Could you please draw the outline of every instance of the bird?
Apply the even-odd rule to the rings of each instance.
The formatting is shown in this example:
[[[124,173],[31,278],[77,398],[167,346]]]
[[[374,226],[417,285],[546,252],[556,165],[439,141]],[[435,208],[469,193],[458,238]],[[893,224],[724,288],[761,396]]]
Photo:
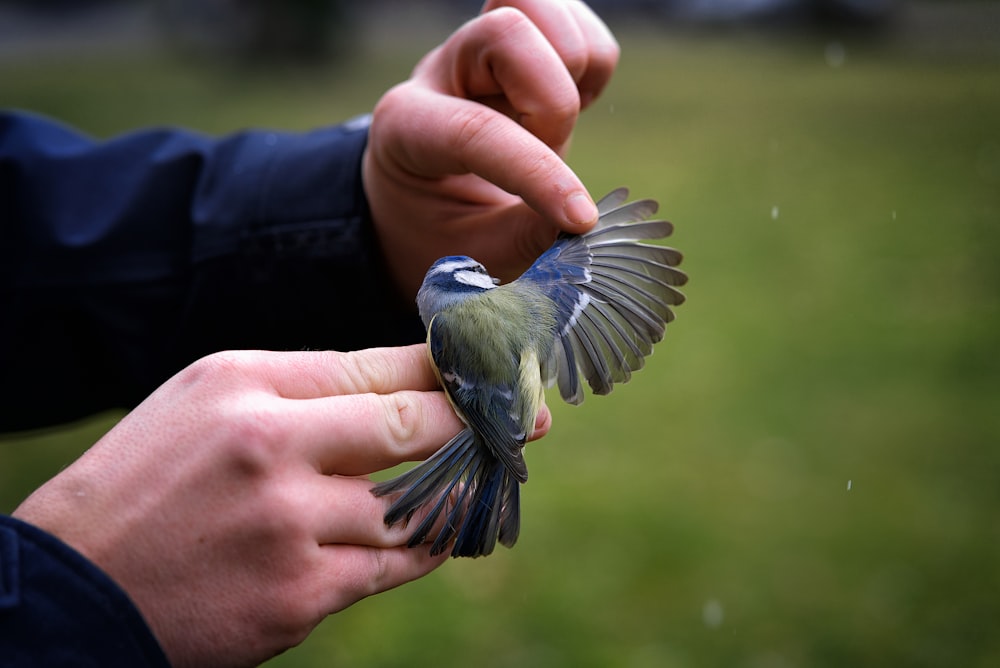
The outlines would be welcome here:
[[[552,245],[517,279],[503,285],[479,262],[467,256],[446,256],[432,263],[417,294],[418,311],[427,331],[427,350],[438,381],[464,428],[426,461],[393,478],[372,486],[376,497],[397,495],[383,516],[386,526],[409,525],[417,511],[426,510],[407,543],[410,548],[425,544],[438,525],[429,553],[439,555],[451,547],[451,557],[477,557],[492,554],[497,543],[512,548],[520,534],[520,486],[529,478],[522,448],[532,433],[546,388],[556,384],[563,400],[578,406],[584,398],[581,375],[596,396],[608,394],[616,383],[626,383],[664,335],[677,307],[686,300],[679,288],[687,283],[688,276],[678,268],[683,255],[673,248],[641,242],[670,236],[674,225],[651,217],[659,208],[652,198],[627,202],[629,189],[619,188],[597,201],[598,223],[585,234],[560,233]]]

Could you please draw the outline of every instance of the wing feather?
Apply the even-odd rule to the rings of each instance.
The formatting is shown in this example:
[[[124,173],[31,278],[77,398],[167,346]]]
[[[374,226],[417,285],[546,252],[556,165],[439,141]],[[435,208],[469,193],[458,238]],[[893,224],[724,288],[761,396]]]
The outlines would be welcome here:
[[[617,208],[626,201],[629,193],[628,188],[620,187],[612,191],[596,202],[599,214],[603,215]]]
[[[597,202],[600,215],[597,225],[588,233],[578,236],[565,234],[517,281],[530,281],[545,292],[556,306],[558,326],[553,350],[541,363],[542,378],[548,383],[555,381],[564,400],[575,405],[584,400],[579,377],[584,377],[596,395],[611,392],[615,383],[627,382],[665,334],[666,325],[675,319],[672,307],[682,304],[686,297],[677,289],[687,283],[687,275],[677,267],[684,258],[676,249],[641,242],[665,238],[673,232],[673,225],[669,221],[648,219],[659,210],[657,202],[650,199],[627,202],[628,190],[621,188],[613,191]]]

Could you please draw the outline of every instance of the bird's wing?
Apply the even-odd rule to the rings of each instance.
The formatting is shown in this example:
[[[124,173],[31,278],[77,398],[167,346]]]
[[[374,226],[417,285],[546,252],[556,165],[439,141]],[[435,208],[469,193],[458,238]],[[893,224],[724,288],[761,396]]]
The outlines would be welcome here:
[[[541,374],[545,383],[557,382],[562,398],[569,403],[578,404],[584,399],[578,374],[583,374],[595,394],[608,394],[616,382],[628,382],[631,372],[642,367],[654,344],[662,339],[666,326],[674,317],[671,307],[681,304],[685,297],[677,288],[687,282],[687,276],[677,268],[683,256],[672,248],[641,243],[645,239],[660,239],[670,235],[674,227],[664,220],[647,220],[658,210],[657,202],[648,199],[625,203],[629,192],[622,187],[598,201],[599,223],[585,235],[563,235],[517,280],[536,283],[557,306],[557,338],[550,358],[542,361]]]
[[[428,328],[428,344],[431,357],[436,367],[447,396],[461,419],[469,425],[480,440],[519,482],[527,481],[527,469],[522,453],[522,448],[533,426],[534,412],[530,413],[531,424],[523,424],[529,418],[521,408],[522,395],[517,390],[518,377],[503,380],[484,377],[480,371],[468,367],[456,354],[457,350],[474,350],[477,342],[462,342],[460,330],[449,326],[451,313],[441,312],[434,316]]]

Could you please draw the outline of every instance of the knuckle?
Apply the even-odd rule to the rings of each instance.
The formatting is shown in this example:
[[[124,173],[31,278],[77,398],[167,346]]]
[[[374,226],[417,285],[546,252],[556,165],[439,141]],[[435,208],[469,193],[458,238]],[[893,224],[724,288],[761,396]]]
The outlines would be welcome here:
[[[384,422],[391,442],[398,444],[409,444],[423,428],[424,420],[422,405],[416,398],[415,394],[407,392],[398,392],[381,397],[385,417]]]
[[[290,436],[288,427],[269,405],[253,405],[249,402],[236,400],[227,403],[221,410],[221,417],[219,428],[222,433],[219,440],[223,444],[224,454],[235,468],[248,477],[262,476],[273,470],[275,464],[285,456],[287,451],[286,445]]]
[[[486,107],[468,107],[458,109],[448,120],[447,136],[450,140],[459,155],[464,155],[486,139],[491,131],[491,118]]]
[[[375,391],[392,385],[393,365],[387,364],[382,357],[369,350],[344,353],[335,353],[336,357],[335,369],[342,379],[342,384],[346,386],[345,394],[354,394]]]
[[[539,108],[519,115],[517,121],[548,146],[558,151],[563,150],[570,139],[580,113],[581,101],[579,93],[570,81],[566,87],[553,86]]]
[[[350,606],[360,600],[390,588],[393,568],[390,562],[389,551],[379,547],[351,545],[340,548],[341,552],[335,578],[334,590],[335,594],[328,603],[327,613],[333,613]]]
[[[575,125],[580,113],[580,96],[575,87],[568,87],[562,94],[556,95],[549,102],[546,109],[546,113],[551,119],[551,124],[559,129],[567,138]]]
[[[384,590],[389,576],[389,560],[386,550],[372,547],[367,550],[369,562],[369,569],[368,588],[366,595],[374,594]]]
[[[290,427],[268,395],[260,391],[257,382],[263,372],[258,354],[246,351],[225,351],[206,356],[194,362],[177,374],[171,382],[177,383],[181,389],[185,409],[198,414],[199,439],[211,445],[216,456],[241,474],[251,476],[267,471],[283,451]]]
[[[555,153],[546,152],[544,153],[533,155],[530,160],[524,160],[523,169],[525,180],[538,183],[549,183],[559,178],[565,168],[565,164],[561,160]]]
[[[198,359],[190,364],[177,374],[178,381],[189,387],[195,387],[212,386],[238,375],[246,366],[245,355],[237,351],[224,351],[211,354]]]
[[[386,550],[382,548],[367,546],[357,555],[356,568],[352,570],[354,581],[350,583],[345,583],[352,592],[354,598],[360,599],[383,591],[387,588],[386,584],[390,576],[390,567],[388,554]]]
[[[379,130],[385,129],[392,130],[396,127],[389,120],[412,106],[412,83],[404,82],[394,86],[384,93],[372,110],[372,126],[378,126]]]

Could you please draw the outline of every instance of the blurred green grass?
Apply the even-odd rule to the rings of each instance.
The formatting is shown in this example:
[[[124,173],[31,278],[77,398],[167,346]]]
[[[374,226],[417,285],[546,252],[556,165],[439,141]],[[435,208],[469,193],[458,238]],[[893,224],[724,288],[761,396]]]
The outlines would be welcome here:
[[[272,666],[748,666],[995,666],[1000,660],[1000,368],[1000,268],[1000,69],[996,52],[943,54],[910,46],[843,41],[847,60],[833,67],[824,59],[830,36],[768,39],[758,37],[660,35],[643,30],[618,34],[625,52],[616,80],[581,121],[569,160],[597,195],[619,184],[660,200],[690,274],[689,300],[646,368],[628,386],[574,408],[551,402],[556,422],[550,436],[528,448],[531,481],[525,486],[520,544],[484,560],[451,562],[423,580],[360,603],[326,621],[303,645],[272,661]],[[251,125],[304,129],[366,111],[437,39],[366,53],[353,63],[304,71],[241,72],[150,56],[0,63],[0,101],[57,116],[101,136],[146,124],[180,124],[220,133]],[[0,509],[6,511],[90,444],[114,419],[106,416],[68,430],[3,441],[0,451]]]

